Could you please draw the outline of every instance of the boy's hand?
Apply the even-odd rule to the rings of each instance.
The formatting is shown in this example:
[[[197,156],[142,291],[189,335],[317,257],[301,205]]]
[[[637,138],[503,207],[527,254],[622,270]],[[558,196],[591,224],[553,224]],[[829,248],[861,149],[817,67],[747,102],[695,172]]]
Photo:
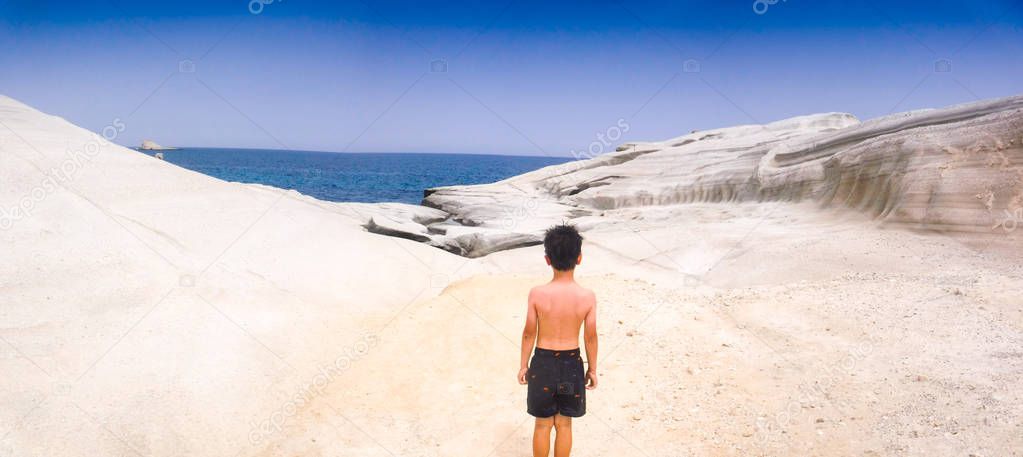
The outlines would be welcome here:
[[[520,385],[525,385],[528,383],[526,379],[526,376],[528,372],[528,368],[522,368],[519,370],[518,377],[518,381]]]
[[[598,382],[598,377],[596,371],[587,371],[585,377],[586,381],[586,390],[593,390],[597,388]]]

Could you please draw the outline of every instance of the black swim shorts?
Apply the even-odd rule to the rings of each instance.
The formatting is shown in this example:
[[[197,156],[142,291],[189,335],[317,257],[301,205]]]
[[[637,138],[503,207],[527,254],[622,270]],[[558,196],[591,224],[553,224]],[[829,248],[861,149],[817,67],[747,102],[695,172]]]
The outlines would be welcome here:
[[[559,351],[536,348],[527,373],[528,388],[527,401],[527,412],[534,417],[550,417],[556,414],[571,417],[582,417],[585,413],[585,378],[583,365],[579,349],[565,350]]]

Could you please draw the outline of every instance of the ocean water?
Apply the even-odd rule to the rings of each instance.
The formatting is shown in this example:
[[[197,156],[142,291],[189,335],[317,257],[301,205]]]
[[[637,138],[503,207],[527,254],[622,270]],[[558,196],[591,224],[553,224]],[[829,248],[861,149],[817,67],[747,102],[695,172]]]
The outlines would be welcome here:
[[[566,158],[433,153],[344,153],[278,150],[211,148],[185,148],[162,152],[165,160],[176,165],[228,181],[263,184],[286,189],[294,189],[304,194],[329,201],[372,202],[398,202],[419,204],[426,188],[448,185],[489,183],[550,165],[567,162],[572,159]],[[157,151],[140,151],[152,156]]]

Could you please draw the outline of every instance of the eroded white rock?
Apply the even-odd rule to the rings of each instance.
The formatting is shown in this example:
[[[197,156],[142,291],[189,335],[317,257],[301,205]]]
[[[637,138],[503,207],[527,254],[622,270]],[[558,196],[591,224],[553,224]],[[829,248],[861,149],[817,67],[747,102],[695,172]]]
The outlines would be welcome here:
[[[614,223],[621,215],[607,215],[606,211],[628,208],[642,209],[699,202],[817,201],[824,208],[851,208],[891,224],[931,230],[980,233],[990,230],[1002,213],[1023,207],[1023,95],[935,109],[899,113],[863,122],[844,112],[801,116],[761,125],[747,125],[700,131],[659,142],[628,143],[605,155],[548,167],[491,184],[427,189],[423,203],[450,216],[427,231],[439,235],[430,243],[479,255],[516,246],[518,241],[540,236],[545,228],[558,223],[576,221],[585,229]],[[454,240],[445,237],[468,235],[454,229],[460,226],[487,229],[473,231],[470,239]]]

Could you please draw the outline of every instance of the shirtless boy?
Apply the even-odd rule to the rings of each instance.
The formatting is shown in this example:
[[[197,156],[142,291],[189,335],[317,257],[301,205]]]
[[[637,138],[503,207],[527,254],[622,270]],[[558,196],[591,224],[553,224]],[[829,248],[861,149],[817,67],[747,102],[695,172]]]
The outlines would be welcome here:
[[[596,305],[595,294],[576,283],[573,276],[575,266],[581,263],[581,248],[582,238],[574,226],[561,225],[550,228],[546,233],[544,241],[546,262],[553,268],[553,278],[549,283],[535,287],[529,293],[525,327],[523,331],[520,367],[518,378],[520,384],[528,384],[527,412],[536,418],[533,439],[533,457],[549,457],[551,428],[556,429],[554,457],[569,457],[572,441],[572,418],[585,415],[585,390],[595,389],[598,382],[596,368],[597,358]],[[584,374],[583,363],[578,345],[579,331],[583,326],[588,369]],[[536,351],[527,366],[535,342]]]

